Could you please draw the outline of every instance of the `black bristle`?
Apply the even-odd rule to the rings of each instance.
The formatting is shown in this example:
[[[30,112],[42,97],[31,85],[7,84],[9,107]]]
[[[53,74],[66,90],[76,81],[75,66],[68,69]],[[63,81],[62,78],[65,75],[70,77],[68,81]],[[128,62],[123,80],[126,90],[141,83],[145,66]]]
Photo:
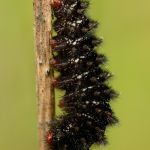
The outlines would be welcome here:
[[[97,27],[98,23],[87,17],[85,12],[90,2],[79,0],[59,0],[59,5],[61,1],[61,5],[58,7],[53,7],[53,11],[56,18],[53,24],[53,28],[54,28],[57,34],[53,39],[51,43],[52,48],[57,54],[53,57],[55,58],[49,62],[61,74],[53,81],[55,86],[60,89],[65,90],[65,94],[60,101],[59,106],[63,109],[64,114],[53,121],[50,126],[49,135],[50,139],[52,135],[52,140],[49,144],[50,149],[59,150],[89,150],[91,146],[95,143],[100,144],[106,144],[107,140],[105,135],[105,131],[107,126],[112,125],[118,122],[117,118],[114,115],[109,103],[111,100],[117,97],[117,93],[109,86],[107,82],[110,77],[113,75],[103,68],[103,64],[107,61],[106,57],[102,54],[97,54],[94,48],[102,43],[102,39],[99,39],[92,33],[93,29]]]

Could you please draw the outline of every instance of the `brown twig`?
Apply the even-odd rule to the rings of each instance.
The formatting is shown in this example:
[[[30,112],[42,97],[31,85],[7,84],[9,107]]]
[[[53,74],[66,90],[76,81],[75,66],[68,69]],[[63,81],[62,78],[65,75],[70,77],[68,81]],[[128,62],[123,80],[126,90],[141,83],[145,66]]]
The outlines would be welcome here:
[[[54,75],[54,71],[53,70],[50,66],[50,60],[52,57],[52,51],[50,45],[51,36],[52,28],[52,21],[51,8],[50,4],[51,0],[34,0],[34,4],[35,22],[35,27],[36,55],[36,79],[37,87],[38,107],[38,120],[39,138],[40,150],[48,150],[47,145],[45,141],[45,137],[47,132],[49,128],[48,124],[53,118],[55,114],[55,108],[54,93],[54,89],[51,83]]]

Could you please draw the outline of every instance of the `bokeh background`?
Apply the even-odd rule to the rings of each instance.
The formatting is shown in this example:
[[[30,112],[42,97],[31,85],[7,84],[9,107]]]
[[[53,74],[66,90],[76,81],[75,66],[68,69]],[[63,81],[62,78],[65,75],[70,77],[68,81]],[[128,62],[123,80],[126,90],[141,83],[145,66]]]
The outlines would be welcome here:
[[[120,120],[120,124],[107,130],[107,134],[110,144],[104,147],[93,146],[92,150],[149,150],[150,148],[150,83],[150,20],[150,1],[148,0],[97,0],[91,0],[91,6],[89,10],[90,16],[100,21],[100,27],[96,32],[98,36],[104,36],[104,44],[99,49],[99,51],[105,53],[109,59],[107,66],[108,69],[116,75],[111,82],[112,86],[120,92],[120,97],[111,104],[116,114]],[[18,0],[8,1],[1,0],[0,3],[0,150],[38,150],[37,129],[37,114],[35,86],[35,57],[34,50],[33,27],[33,21],[32,0],[28,0],[22,1]]]

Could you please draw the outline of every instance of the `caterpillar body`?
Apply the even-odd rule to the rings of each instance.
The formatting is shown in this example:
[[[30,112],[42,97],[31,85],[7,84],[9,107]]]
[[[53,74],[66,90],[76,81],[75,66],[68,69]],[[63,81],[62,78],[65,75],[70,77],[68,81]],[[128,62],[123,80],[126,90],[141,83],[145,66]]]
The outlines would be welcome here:
[[[98,23],[91,19],[86,16],[86,10],[90,2],[81,0],[54,0],[52,4],[54,14],[56,19],[53,24],[53,26],[57,34],[51,42],[52,49],[57,53],[54,57],[50,62],[53,67],[60,72],[60,76],[53,81],[53,85],[60,89],[65,90],[65,95],[60,101],[59,106],[64,110],[65,114],[52,122],[50,130],[47,136],[47,140],[48,144],[52,149],[57,150],[89,150],[92,144],[96,143],[103,144],[107,143],[105,135],[105,131],[107,126],[114,124],[118,122],[110,106],[109,101],[117,96],[116,92],[110,87],[108,85],[107,80],[112,76],[107,70],[103,69],[103,65],[106,61],[106,57],[102,54],[97,54],[94,48],[102,43],[102,39],[98,39],[94,34],[93,36],[92,30],[97,27]]]

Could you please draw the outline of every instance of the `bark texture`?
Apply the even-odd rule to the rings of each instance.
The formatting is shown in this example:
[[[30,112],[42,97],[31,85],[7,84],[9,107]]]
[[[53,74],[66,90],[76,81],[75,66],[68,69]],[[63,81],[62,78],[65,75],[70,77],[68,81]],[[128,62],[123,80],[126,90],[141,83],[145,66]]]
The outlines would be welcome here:
[[[52,20],[51,5],[50,7],[51,0],[34,0],[34,7],[35,25],[34,23],[35,35],[36,55],[36,78],[37,88],[38,108],[38,122],[39,138],[39,142],[40,150],[46,150],[48,149],[47,145],[45,141],[46,135],[49,128],[49,123],[53,118],[55,114],[55,108],[54,93],[54,89],[51,83],[54,75],[54,72],[50,65],[50,59],[53,57],[52,52],[50,45],[50,41],[52,37],[51,33],[52,31]]]

